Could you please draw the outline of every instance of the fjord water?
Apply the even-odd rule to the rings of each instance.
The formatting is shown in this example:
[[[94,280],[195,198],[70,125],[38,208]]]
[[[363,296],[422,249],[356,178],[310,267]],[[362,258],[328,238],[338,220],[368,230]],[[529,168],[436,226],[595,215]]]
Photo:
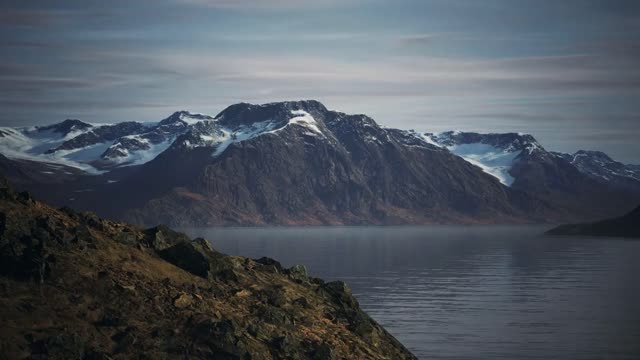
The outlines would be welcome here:
[[[584,237],[572,238],[544,236],[545,226],[414,226],[408,227],[329,227],[188,229],[186,233],[211,239],[215,248],[228,254],[257,258],[268,255],[286,265],[305,264],[311,275],[330,280],[338,279],[347,282],[365,310],[421,359],[639,359],[640,353],[640,241]]]

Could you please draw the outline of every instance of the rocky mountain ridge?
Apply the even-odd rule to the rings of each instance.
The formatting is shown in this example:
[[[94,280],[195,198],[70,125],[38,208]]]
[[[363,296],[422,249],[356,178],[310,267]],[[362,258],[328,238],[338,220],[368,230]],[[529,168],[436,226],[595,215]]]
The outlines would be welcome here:
[[[553,153],[572,163],[581,172],[597,181],[615,186],[620,188],[640,191],[640,167],[632,165],[627,165],[612,159],[605,153],[598,151],[579,150],[573,154],[557,153]]]
[[[56,204],[69,205],[142,224],[166,223],[178,226],[289,224],[357,224],[554,222],[592,219],[626,210],[640,195],[632,190],[611,187],[584,174],[572,162],[546,150],[529,134],[484,134],[453,132],[428,134],[382,127],[365,115],[351,115],[329,110],[319,102],[310,100],[255,105],[244,103],[232,105],[214,117],[177,112],[156,124],[122,125],[133,133],[100,145],[106,147],[99,158],[77,166],[95,167],[101,174],[83,176],[69,163],[51,161],[38,172],[35,158],[15,158],[11,152],[0,163],[15,183]],[[58,148],[95,141],[95,129],[63,142]],[[0,145],[7,147],[8,140],[0,138]],[[57,178],[70,179],[62,184]],[[107,133],[118,132],[108,127]]]

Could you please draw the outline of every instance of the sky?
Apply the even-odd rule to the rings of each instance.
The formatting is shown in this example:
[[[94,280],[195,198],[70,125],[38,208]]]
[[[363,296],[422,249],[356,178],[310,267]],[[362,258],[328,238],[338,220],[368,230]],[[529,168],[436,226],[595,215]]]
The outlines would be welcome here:
[[[55,123],[71,117],[98,124],[126,121],[157,121],[180,109],[214,115],[235,102],[259,103],[315,98],[332,110],[367,114],[384,126],[430,132],[453,130],[488,132],[521,132],[533,134],[547,149],[568,152],[584,149],[603,150],[619,161],[640,164],[640,1],[604,0],[252,0],[65,0],[0,0],[0,126],[23,126]]]

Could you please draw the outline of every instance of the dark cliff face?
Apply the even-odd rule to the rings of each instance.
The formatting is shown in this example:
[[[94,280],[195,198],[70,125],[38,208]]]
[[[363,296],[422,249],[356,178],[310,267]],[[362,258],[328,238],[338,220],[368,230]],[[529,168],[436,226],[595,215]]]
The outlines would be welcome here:
[[[27,193],[15,193],[3,182],[0,186],[0,317],[3,321],[0,342],[3,358],[87,359],[129,359],[133,358],[194,359],[337,359],[348,358],[371,359],[415,359],[412,354],[360,309],[357,301],[344,282],[326,282],[308,276],[303,265],[285,269],[275,260],[264,258],[256,260],[227,256],[216,251],[203,239],[192,240],[163,226],[143,230],[126,224],[101,219],[90,213],[78,213],[67,208],[55,209],[33,200]]]
[[[564,209],[567,213],[574,214],[576,219],[596,219],[608,216],[621,214],[629,210],[640,198],[640,193],[622,190],[609,184],[604,184],[586,175],[564,158],[545,151],[524,155],[512,167],[511,172],[515,178],[512,188],[518,190],[524,191],[553,204],[556,209]]]

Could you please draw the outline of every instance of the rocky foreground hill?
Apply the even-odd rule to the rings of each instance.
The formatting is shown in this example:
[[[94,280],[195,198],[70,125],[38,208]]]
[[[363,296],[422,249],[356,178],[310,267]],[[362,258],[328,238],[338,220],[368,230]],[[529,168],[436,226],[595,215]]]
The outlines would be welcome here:
[[[632,211],[622,216],[594,222],[588,222],[582,223],[561,225],[548,231],[547,234],[552,235],[579,235],[594,236],[613,237],[636,238],[640,238],[640,205]]]
[[[4,181],[0,188],[0,358],[19,359],[340,359],[411,359],[416,358],[361,309],[345,282],[327,282],[307,276],[304,267],[296,266],[286,270],[275,260],[264,258],[256,260],[225,255],[216,251],[203,239],[192,240],[165,227],[156,227],[144,230],[125,224],[101,219],[91,213],[79,213],[66,208],[55,209],[33,199],[26,193],[15,193]]]

